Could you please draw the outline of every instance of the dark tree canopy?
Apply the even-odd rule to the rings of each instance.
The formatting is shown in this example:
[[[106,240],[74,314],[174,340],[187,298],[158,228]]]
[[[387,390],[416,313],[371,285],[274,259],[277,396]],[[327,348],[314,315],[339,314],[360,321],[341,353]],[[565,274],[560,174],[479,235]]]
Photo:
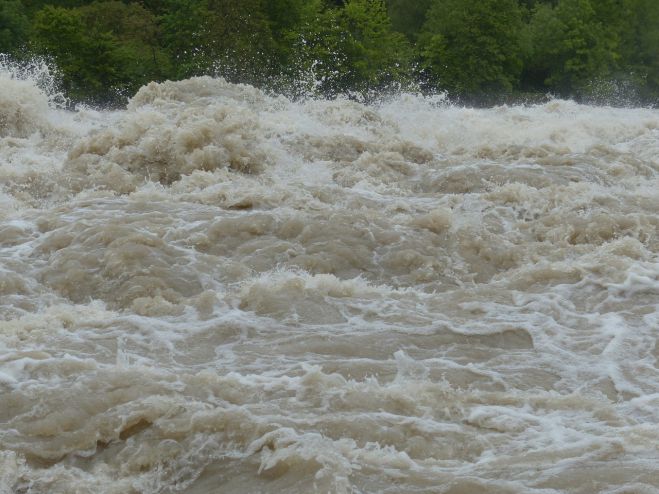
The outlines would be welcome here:
[[[0,5],[0,53],[11,53],[20,48],[22,44],[27,41],[30,24],[24,7],[20,0],[4,0]]]
[[[523,93],[540,95],[549,92],[563,96],[606,101],[624,91],[637,103],[659,104],[659,2],[655,0],[139,0],[1,0],[0,5],[0,52],[16,57],[46,56],[57,64],[64,88],[74,100],[102,103],[119,103],[148,81],[185,78],[206,73],[294,95],[308,92],[329,96],[344,94],[371,96],[390,89],[444,91],[467,100],[496,101]]]
[[[434,0],[427,14],[419,41],[421,58],[425,67],[432,76],[433,82],[441,88],[461,94],[477,94],[491,91],[500,92],[509,92],[518,85],[518,79],[522,69],[521,48],[522,16],[517,0]]]

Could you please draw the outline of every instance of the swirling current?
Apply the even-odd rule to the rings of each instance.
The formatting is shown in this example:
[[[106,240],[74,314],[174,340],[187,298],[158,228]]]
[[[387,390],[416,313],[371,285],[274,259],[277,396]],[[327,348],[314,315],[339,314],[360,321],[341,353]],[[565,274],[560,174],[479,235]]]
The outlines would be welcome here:
[[[208,77],[143,86],[124,110],[63,109],[29,77],[0,71],[0,493],[434,493],[453,494],[658,493],[659,482],[659,110],[585,106],[560,99],[537,105],[474,109],[453,105],[443,99],[405,94],[369,105],[341,99],[293,101]]]

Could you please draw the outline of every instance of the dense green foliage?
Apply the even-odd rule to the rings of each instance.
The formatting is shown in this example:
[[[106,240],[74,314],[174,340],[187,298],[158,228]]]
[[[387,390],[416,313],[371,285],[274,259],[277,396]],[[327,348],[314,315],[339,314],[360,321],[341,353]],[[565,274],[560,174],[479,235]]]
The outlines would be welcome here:
[[[18,0],[4,0],[0,5],[0,53],[7,53],[26,42],[29,28],[29,21],[22,3]]]
[[[220,75],[236,82],[245,82],[294,95],[313,92],[325,95],[352,94],[368,97],[390,89],[420,89],[426,91],[443,91],[468,101],[493,101],[521,94],[553,94],[590,100],[657,104],[659,100],[659,0],[135,0],[1,0],[0,5],[0,51],[16,57],[46,56],[57,64],[64,88],[74,100],[102,103],[119,102],[149,80],[179,79],[202,74]]]
[[[385,6],[381,0],[346,0],[344,7],[339,9],[321,9],[303,27],[295,43],[295,55],[292,62],[299,64],[300,78],[314,85],[323,93],[332,95],[350,90],[365,93],[382,90],[396,83],[405,83],[411,73],[412,47],[402,34],[394,31]]]
[[[522,49],[522,15],[517,0],[443,0],[433,2],[427,14],[419,41],[419,51],[424,67],[431,76],[435,84],[459,94],[477,94],[493,92],[511,92],[519,79],[522,67],[521,55]]]

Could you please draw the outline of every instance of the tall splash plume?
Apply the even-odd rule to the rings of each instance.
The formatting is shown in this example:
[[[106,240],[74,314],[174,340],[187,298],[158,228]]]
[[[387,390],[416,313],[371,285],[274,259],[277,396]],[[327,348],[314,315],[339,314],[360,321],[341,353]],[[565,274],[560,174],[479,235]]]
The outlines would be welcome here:
[[[0,137],[15,137],[24,138],[36,131],[47,131],[49,124],[46,119],[50,108],[63,107],[68,103],[62,92],[58,90],[57,76],[46,60],[35,58],[24,61],[17,61],[6,55],[0,53]]]

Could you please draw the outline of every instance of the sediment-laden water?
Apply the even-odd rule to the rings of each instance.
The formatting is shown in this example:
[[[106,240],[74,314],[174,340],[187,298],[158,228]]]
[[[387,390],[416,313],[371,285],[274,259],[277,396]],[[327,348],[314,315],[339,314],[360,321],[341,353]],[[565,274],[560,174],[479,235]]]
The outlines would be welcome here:
[[[659,493],[659,110],[583,106],[569,101],[478,110],[453,106],[441,99],[404,95],[369,107],[349,100],[294,102],[210,77],[145,86],[123,111],[62,110],[30,80],[0,74],[0,493],[451,493]]]

